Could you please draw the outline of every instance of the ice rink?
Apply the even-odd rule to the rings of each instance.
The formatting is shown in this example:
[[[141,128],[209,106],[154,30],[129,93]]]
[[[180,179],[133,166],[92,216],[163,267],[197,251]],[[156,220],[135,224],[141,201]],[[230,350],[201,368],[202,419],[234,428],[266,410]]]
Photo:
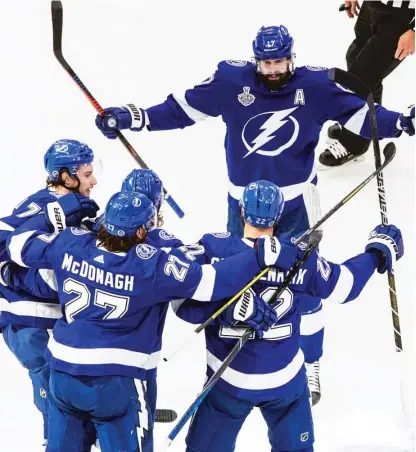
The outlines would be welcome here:
[[[180,93],[210,76],[220,60],[227,59],[251,59],[251,41],[261,25],[286,25],[295,40],[296,64],[345,68],[345,53],[353,37],[354,21],[338,11],[339,2],[332,0],[309,1],[303,0],[221,1],[63,0],[64,11],[63,49],[68,62],[103,107],[131,102],[144,108],[160,102],[171,92]],[[321,370],[322,399],[313,410],[317,452],[409,452],[414,450],[411,439],[414,422],[415,342],[415,147],[413,138],[406,136],[395,140],[398,155],[384,173],[389,220],[403,229],[406,256],[397,264],[396,276],[404,352],[395,354],[387,277],[376,274],[357,300],[347,305],[325,306],[327,324]],[[103,160],[103,171],[92,195],[103,209],[110,194],[118,190],[122,180],[136,164],[120,142],[105,139],[95,127],[95,111],[55,59],[53,51],[49,0],[0,0],[0,80],[1,194],[0,216],[6,216],[19,201],[44,186],[43,154],[54,141],[61,138],[74,138],[88,143]],[[227,177],[223,145],[225,127],[218,117],[182,131],[135,134],[127,131],[126,136],[149,166],[156,171],[187,215],[181,221],[165,206],[165,227],[185,242],[196,241],[203,233],[224,231],[226,222]],[[43,452],[41,416],[32,403],[31,383],[26,373],[0,339],[0,451],[5,452]],[[370,230],[380,222],[376,185],[374,181],[325,224],[321,253],[329,260],[341,262],[363,250]],[[159,367],[159,408],[172,408],[182,415],[203,385],[205,369],[203,337],[170,363]],[[324,213],[374,170],[374,160],[371,148],[364,162],[318,173],[322,208]],[[415,100],[415,59],[411,56],[386,80],[383,102],[388,109],[401,111]],[[242,429],[237,444],[236,452],[269,451],[267,431],[260,414],[254,411]],[[179,320],[170,311],[164,335],[165,349],[181,342],[192,327]],[[155,431],[156,444],[161,444],[174,424],[158,424]],[[185,428],[171,447],[172,452],[185,450]],[[319,151],[323,150],[328,123],[322,131]],[[403,417],[402,398],[409,417]]]

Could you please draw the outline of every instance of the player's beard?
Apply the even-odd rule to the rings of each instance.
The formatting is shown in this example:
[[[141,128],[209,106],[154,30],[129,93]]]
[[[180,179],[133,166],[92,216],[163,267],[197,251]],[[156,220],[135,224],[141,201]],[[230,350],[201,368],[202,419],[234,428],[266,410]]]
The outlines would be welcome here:
[[[260,80],[265,86],[267,88],[271,91],[278,91],[287,84],[292,74],[291,70],[286,72],[279,75],[278,79],[270,79],[269,76],[258,72],[258,76]]]

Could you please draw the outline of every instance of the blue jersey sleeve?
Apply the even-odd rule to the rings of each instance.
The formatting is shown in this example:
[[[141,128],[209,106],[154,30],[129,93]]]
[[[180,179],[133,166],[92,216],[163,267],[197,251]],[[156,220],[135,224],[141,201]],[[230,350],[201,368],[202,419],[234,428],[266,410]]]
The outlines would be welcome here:
[[[225,304],[226,300],[223,300],[210,303],[205,303],[199,302],[195,300],[189,299],[180,299],[172,302],[171,306],[176,315],[183,320],[189,323],[195,324],[199,324],[203,323],[213,314]],[[218,323],[215,319],[210,325],[214,325]]]
[[[7,287],[16,292],[24,292],[29,293],[35,297],[46,299],[51,299],[55,300],[58,296],[58,289],[55,274],[53,270],[43,269],[38,270],[29,268],[23,268],[11,262],[7,279]]]
[[[38,215],[28,221],[22,226],[14,231],[7,240],[7,249],[11,260],[23,267],[28,267],[49,269],[53,269],[55,243],[59,237],[56,233],[48,233],[49,227],[43,215]]]
[[[182,96],[170,94],[166,101],[161,104],[151,107],[146,110],[150,123],[148,127],[150,131],[167,130],[187,127],[210,117],[218,117],[221,113],[221,101],[226,87],[222,75],[222,65],[220,64],[217,70],[213,75],[191,89],[187,90]]]
[[[311,295],[319,297],[328,301],[340,303],[346,303],[358,297],[379,264],[379,260],[376,254],[368,252],[360,254],[350,259],[339,265],[327,261],[315,252],[311,257],[312,275],[307,284],[306,291]]]
[[[13,211],[11,215],[0,218],[0,262],[3,261],[8,260],[8,256],[6,250],[6,243],[9,236],[14,230],[21,226],[27,221],[41,212],[44,206],[54,198],[47,190],[42,190],[23,200]]]
[[[255,249],[251,249],[211,265],[207,264],[203,265],[188,261],[180,250],[173,250],[169,253],[160,254],[157,266],[154,286],[161,294],[161,299],[169,295],[171,299],[180,298],[191,298],[200,301],[209,301],[220,300],[227,297],[232,296],[261,271],[258,263]]]
[[[368,106],[359,96],[340,85],[328,79],[327,75],[327,71],[323,71],[324,80],[322,80],[323,85],[322,90],[322,105],[325,110],[324,119],[336,121],[349,130],[354,133],[370,139],[371,137],[370,118]],[[379,105],[376,105],[376,112],[379,138],[397,137],[397,122],[401,113],[388,110]]]

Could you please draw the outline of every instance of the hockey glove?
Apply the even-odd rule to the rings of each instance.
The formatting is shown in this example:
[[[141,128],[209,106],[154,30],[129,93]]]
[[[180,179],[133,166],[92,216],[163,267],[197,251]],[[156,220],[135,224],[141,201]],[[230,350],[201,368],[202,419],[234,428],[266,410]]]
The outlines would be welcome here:
[[[391,273],[396,261],[402,257],[404,253],[403,241],[401,232],[395,225],[386,225],[388,226],[378,225],[370,234],[368,243],[365,249],[366,252],[375,252],[379,258],[378,272],[383,273],[387,270]]]
[[[85,220],[82,222],[82,226],[87,228],[90,231],[97,233],[100,229],[103,224],[104,226],[104,214],[102,214],[98,217],[94,218]]]
[[[7,262],[0,262],[0,284],[6,287],[9,285],[10,275],[10,267],[11,263],[6,261]]]
[[[415,118],[415,107],[414,105],[410,105],[405,112],[406,113],[401,114],[397,122],[396,128],[400,131],[399,134],[400,136],[401,132],[402,131],[413,137],[415,134],[415,128],[414,124]]]
[[[134,104],[128,104],[122,107],[109,107],[104,110],[105,116],[97,115],[95,122],[100,131],[109,139],[113,139],[117,138],[117,130],[129,129],[133,131],[140,131],[146,126],[146,114],[144,110],[135,106]]]
[[[46,221],[53,232],[60,232],[70,226],[79,226],[83,218],[88,217],[95,217],[99,207],[96,202],[87,197],[77,193],[70,193],[60,198],[56,202],[50,203],[45,206],[44,211]]]
[[[223,325],[228,326],[235,326],[237,322],[241,322],[255,330],[257,336],[263,337],[263,333],[276,323],[278,319],[277,314],[271,306],[267,304],[264,300],[260,298],[250,289],[247,289],[235,304],[229,307],[218,317],[218,321]]]
[[[260,268],[265,268],[269,266],[275,266],[282,270],[287,271],[296,263],[296,261],[302,257],[302,251],[297,246],[286,240],[279,241],[276,237],[267,236],[258,239],[256,243],[258,260]]]

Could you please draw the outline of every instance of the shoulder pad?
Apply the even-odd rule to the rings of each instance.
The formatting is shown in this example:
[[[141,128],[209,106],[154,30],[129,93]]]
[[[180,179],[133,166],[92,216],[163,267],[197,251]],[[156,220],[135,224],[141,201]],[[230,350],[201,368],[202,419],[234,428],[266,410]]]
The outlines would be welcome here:
[[[176,236],[168,232],[164,229],[160,229],[158,234],[161,239],[166,240],[174,240],[174,239],[178,240]]]
[[[136,253],[139,258],[147,260],[148,259],[152,258],[157,252],[157,248],[153,247],[154,246],[147,244],[143,243],[136,246]]]
[[[328,68],[323,66],[312,66],[306,65],[305,68],[311,71],[324,71],[328,70]]]
[[[222,239],[227,238],[231,236],[231,233],[229,232],[220,232],[218,233],[211,233],[208,235],[218,238]]]
[[[242,60],[224,60],[219,63],[217,72],[216,77],[222,78],[226,79],[230,77],[230,76],[235,77],[236,74],[244,73],[249,69],[253,69],[253,66],[251,62]]]
[[[82,227],[71,227],[70,230],[72,234],[78,236],[88,234],[92,232],[87,229]]]

